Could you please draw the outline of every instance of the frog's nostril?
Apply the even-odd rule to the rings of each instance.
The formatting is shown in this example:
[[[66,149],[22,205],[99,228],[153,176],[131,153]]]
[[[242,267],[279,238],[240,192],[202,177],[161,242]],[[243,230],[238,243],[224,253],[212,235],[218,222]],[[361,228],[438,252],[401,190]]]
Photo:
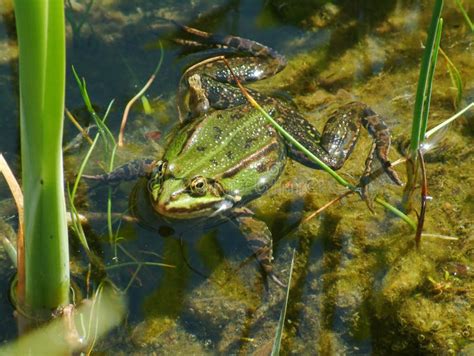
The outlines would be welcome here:
[[[177,200],[178,198],[178,193],[174,192],[176,193],[172,193],[170,197],[170,200],[173,201]]]

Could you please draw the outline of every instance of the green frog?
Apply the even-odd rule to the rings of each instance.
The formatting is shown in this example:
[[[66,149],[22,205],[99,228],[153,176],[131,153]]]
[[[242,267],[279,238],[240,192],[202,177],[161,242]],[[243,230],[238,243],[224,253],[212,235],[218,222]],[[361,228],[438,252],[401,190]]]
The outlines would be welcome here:
[[[97,176],[89,176],[109,183],[146,177],[150,202],[155,212],[166,218],[178,219],[215,218],[225,215],[235,220],[266,275],[278,284],[283,285],[274,273],[272,265],[272,243],[271,232],[264,222],[256,218],[246,204],[264,194],[277,180],[284,169],[287,156],[311,168],[320,168],[285,140],[258,110],[250,104],[235,83],[235,77],[243,84],[270,77],[282,70],[286,64],[285,58],[273,49],[254,41],[234,36],[220,36],[178,24],[179,28],[194,39],[182,43],[211,47],[215,56],[189,67],[182,76],[178,91],[178,110],[183,122],[171,140],[162,158],[155,160],[136,160],[119,167],[111,173]],[[288,132],[322,161],[334,169],[339,170],[353,149],[361,127],[367,129],[374,142],[367,164],[374,159],[378,160],[386,173],[395,184],[402,184],[387,157],[390,145],[390,132],[382,118],[365,105],[358,102],[351,102],[336,110],[328,119],[322,133],[318,132],[294,107],[283,101],[249,89],[258,103]]]

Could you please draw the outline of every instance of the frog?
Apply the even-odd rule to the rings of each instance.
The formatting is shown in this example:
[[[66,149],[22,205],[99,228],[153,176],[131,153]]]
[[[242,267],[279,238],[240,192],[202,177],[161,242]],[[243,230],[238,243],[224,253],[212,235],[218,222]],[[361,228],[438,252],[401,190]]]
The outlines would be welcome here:
[[[247,241],[265,275],[279,285],[284,286],[274,271],[272,237],[269,227],[248,208],[248,204],[263,195],[280,177],[289,158],[315,170],[321,168],[284,138],[256,107],[250,103],[237,84],[237,79],[242,85],[271,77],[283,70],[287,63],[286,58],[274,49],[255,41],[233,35],[222,35],[205,32],[188,26],[175,23],[179,30],[192,39],[177,41],[186,45],[204,47],[211,56],[188,67],[180,78],[177,94],[177,111],[181,122],[169,142],[161,158],[136,159],[121,166],[109,173],[85,177],[112,184],[126,180],[145,179],[150,204],[156,213],[162,217],[173,220],[216,219],[223,216],[235,222]],[[278,124],[319,159],[334,170],[340,169],[351,154],[362,127],[367,130],[373,141],[363,177],[369,176],[373,160],[379,161],[383,171],[396,185],[403,185],[388,158],[391,141],[390,131],[383,118],[366,105],[357,101],[351,101],[337,108],[328,118],[322,131],[318,131],[294,106],[287,101],[248,88],[249,93]]]

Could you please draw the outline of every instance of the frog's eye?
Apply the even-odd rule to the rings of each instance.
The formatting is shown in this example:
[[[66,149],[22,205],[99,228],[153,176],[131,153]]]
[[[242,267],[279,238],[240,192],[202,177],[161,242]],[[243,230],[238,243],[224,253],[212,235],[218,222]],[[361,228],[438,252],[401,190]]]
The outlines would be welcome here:
[[[167,162],[162,160],[161,160],[157,162],[152,172],[151,179],[153,181],[161,181],[163,178],[165,174],[167,167]]]
[[[201,176],[196,176],[198,177],[194,177],[189,186],[190,190],[193,195],[202,196],[206,194],[207,190],[207,179]]]

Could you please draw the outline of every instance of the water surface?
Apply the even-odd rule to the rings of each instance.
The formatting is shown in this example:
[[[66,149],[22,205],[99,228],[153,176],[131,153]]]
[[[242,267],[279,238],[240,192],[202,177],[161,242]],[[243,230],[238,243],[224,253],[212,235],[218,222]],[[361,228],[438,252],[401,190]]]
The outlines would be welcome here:
[[[471,113],[453,124],[427,160],[429,188],[434,200],[429,203],[425,232],[458,237],[457,242],[425,237],[420,250],[415,250],[411,228],[378,207],[374,216],[357,196],[348,197],[307,222],[302,219],[345,191],[326,174],[290,161],[279,183],[250,206],[269,225],[274,237],[275,271],[286,279],[293,250],[297,251],[283,344],[285,354],[331,354],[452,353],[473,351],[473,211],[472,180],[474,175],[472,150],[473,124]],[[431,1],[303,1],[297,4],[282,1],[113,1],[96,1],[88,13],[85,0],[68,5],[68,74],[66,105],[85,127],[91,123],[71,73],[72,64],[85,80],[96,110],[102,115],[112,99],[116,99],[107,122],[116,135],[125,105],[152,73],[160,57],[159,40],[164,45],[164,61],[157,78],[146,94],[154,111],[147,115],[139,101],[131,112],[126,133],[126,147],[118,152],[116,165],[137,157],[158,157],[163,151],[168,133],[176,124],[175,94],[181,72],[192,60],[173,40],[177,33],[159,18],[166,17],[203,30],[250,38],[271,46],[287,56],[289,66],[277,76],[255,87],[295,101],[301,112],[320,129],[324,123],[326,110],[350,99],[365,102],[386,118],[396,143],[408,138],[421,56],[431,13]],[[208,225],[168,224],[145,210],[144,197],[138,193],[138,213],[142,218],[140,223],[115,220],[113,227],[120,241],[117,247],[111,246],[105,218],[92,219],[87,233],[95,252],[108,266],[133,260],[169,263],[176,268],[145,266],[136,273],[136,265],[108,270],[107,275],[128,296],[129,314],[123,324],[95,347],[104,352],[183,354],[248,353],[269,354],[285,292],[273,284],[265,284],[258,266],[236,226],[231,221]],[[474,99],[474,39],[458,9],[450,2],[445,5],[442,47],[462,75],[464,91],[459,103],[447,70],[446,58],[440,56],[434,84],[430,123],[434,125],[449,117]],[[8,5],[0,5],[0,150],[19,174],[19,151],[17,53],[13,16]],[[16,337],[15,325],[7,295],[13,270],[3,252],[0,285],[1,341]],[[106,213],[107,187],[83,184],[77,205],[84,213]],[[363,136],[352,156],[340,173],[355,183],[362,172],[370,142]],[[130,214],[130,195],[135,183],[125,183],[113,189],[113,212]],[[71,181],[87,149],[86,144],[65,154],[66,178]],[[72,255],[76,257],[75,279],[82,286],[86,267],[77,238],[71,235]],[[380,181],[373,190],[395,205],[401,201],[402,189]],[[0,180],[1,216],[15,226],[15,218],[6,185]],[[97,173],[107,158],[102,147],[94,155],[87,172]],[[73,125],[65,122],[65,144],[78,134]],[[402,156],[395,148],[391,154],[392,161]],[[474,7],[464,4],[474,19]],[[404,167],[396,168],[404,178]]]

